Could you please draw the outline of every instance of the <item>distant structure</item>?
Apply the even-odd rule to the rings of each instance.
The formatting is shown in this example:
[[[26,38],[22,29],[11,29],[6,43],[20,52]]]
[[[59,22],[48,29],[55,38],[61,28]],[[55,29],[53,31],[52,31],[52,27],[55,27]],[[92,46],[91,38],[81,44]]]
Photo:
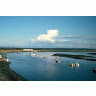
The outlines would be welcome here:
[[[2,55],[0,53],[0,58],[2,58]]]
[[[9,61],[6,56],[5,57],[3,53],[2,56],[0,53],[0,61],[7,62]]]
[[[29,51],[33,52],[35,50],[31,49],[23,49],[23,51]]]

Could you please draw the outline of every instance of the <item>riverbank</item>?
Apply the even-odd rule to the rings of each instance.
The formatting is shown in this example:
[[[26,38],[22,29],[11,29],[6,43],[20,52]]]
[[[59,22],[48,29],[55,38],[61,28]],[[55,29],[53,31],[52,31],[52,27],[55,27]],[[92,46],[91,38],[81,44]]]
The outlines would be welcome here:
[[[14,50],[0,50],[0,53],[9,53],[20,52],[25,52],[22,50],[16,50],[12,49]]]
[[[0,58],[0,81],[28,81],[26,79],[21,76],[13,70],[11,69],[9,65],[10,63],[7,58],[5,54],[8,53],[19,52],[23,52],[20,50],[0,50],[0,55],[1,53]]]
[[[21,76],[14,71],[9,67],[10,62],[6,62],[0,61],[0,81],[26,81],[26,79]]]

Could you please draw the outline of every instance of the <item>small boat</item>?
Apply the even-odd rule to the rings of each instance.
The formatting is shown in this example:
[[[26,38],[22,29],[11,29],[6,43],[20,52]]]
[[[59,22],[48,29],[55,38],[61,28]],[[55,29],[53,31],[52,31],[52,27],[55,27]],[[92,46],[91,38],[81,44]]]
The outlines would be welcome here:
[[[9,60],[10,59],[7,59],[7,63]]]
[[[94,70],[93,68],[93,73],[96,73],[96,67]]]
[[[70,66],[75,67],[79,67],[81,65],[78,63],[71,63]]]
[[[60,59],[58,59],[56,60],[55,58],[55,62],[60,62]]]
[[[79,63],[75,63],[75,66],[78,67],[81,65]]]
[[[72,63],[69,65],[73,67],[74,65],[74,63]]]
[[[31,56],[37,56],[37,54],[31,54]]]

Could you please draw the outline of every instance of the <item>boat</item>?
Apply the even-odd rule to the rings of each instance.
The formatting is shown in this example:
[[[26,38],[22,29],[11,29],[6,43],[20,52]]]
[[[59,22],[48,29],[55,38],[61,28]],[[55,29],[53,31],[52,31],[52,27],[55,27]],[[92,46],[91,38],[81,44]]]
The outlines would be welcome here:
[[[55,59],[55,62],[60,62],[60,59]]]
[[[75,63],[75,66],[78,67],[81,65],[79,63]]]
[[[96,73],[96,67],[94,70],[93,68],[93,73]]]
[[[71,63],[70,66],[75,67],[79,67],[81,65],[78,63]]]
[[[32,54],[31,52],[31,56],[37,56],[37,54]]]
[[[9,60],[10,59],[7,59],[7,63]]]

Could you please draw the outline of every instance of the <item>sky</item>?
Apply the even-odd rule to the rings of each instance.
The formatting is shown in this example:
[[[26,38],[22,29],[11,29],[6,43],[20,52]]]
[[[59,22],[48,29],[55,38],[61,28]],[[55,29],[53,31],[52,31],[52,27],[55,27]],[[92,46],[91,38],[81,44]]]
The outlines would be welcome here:
[[[30,48],[28,47],[35,48],[92,48],[96,49],[96,17],[94,16],[0,16],[0,47],[25,47]]]

